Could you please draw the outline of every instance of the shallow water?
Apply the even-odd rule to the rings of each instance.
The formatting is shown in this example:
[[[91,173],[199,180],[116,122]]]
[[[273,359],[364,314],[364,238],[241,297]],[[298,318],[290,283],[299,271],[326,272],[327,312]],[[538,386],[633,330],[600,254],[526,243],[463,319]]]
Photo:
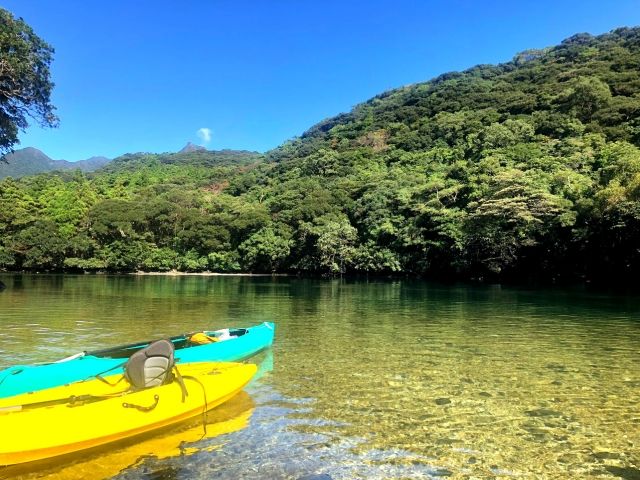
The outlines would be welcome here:
[[[133,444],[115,445],[90,454],[9,474],[17,478],[80,478],[91,471],[91,478],[148,479],[262,478],[297,479],[314,474],[328,474],[332,479],[443,478],[639,478],[640,470],[640,296],[598,294],[582,290],[533,290],[492,286],[446,286],[417,281],[323,281],[278,277],[38,276],[0,274],[8,288],[0,294],[0,366],[50,360],[82,350],[202,329],[251,325],[268,319],[278,323],[273,350],[255,360],[262,363],[264,375],[247,388],[248,393],[209,413],[209,436],[201,438],[202,425],[182,426]]]

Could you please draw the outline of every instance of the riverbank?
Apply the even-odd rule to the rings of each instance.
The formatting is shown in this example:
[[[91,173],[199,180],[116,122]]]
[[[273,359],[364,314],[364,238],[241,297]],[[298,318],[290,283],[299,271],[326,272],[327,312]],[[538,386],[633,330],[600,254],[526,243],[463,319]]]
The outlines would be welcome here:
[[[261,277],[288,277],[293,275],[282,273],[230,273],[208,272],[184,272],[176,270],[170,270],[172,271],[160,272],[153,272],[139,271],[128,273],[129,275],[150,276],[223,276],[227,276],[231,277],[236,276]]]

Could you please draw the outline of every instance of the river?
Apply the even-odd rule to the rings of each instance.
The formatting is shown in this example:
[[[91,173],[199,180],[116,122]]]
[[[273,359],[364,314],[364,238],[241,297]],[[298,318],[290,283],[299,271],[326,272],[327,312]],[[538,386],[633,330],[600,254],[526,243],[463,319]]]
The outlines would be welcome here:
[[[527,479],[640,478],[640,296],[594,293],[585,289],[534,289],[486,285],[443,285],[414,280],[314,280],[285,277],[0,275],[7,288],[0,293],[0,366],[53,360],[80,351],[203,329],[252,325],[267,320],[277,322],[274,347],[254,360],[261,365],[261,376],[239,396],[209,414],[207,435],[202,439],[202,425],[188,425],[75,458],[10,473],[13,478],[173,479],[291,479],[522,478]]]

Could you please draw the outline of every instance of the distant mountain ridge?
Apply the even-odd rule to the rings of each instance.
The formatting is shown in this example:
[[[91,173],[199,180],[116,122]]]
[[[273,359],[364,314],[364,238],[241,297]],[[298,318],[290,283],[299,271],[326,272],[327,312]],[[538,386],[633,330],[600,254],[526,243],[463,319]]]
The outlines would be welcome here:
[[[216,166],[253,163],[262,158],[262,154],[258,152],[226,149],[220,150],[209,150],[204,147],[188,142],[182,149],[175,153],[130,153],[120,156],[113,160],[102,156],[95,156],[81,161],[53,160],[38,148],[30,147],[17,150],[5,156],[7,163],[0,161],[0,180],[7,177],[20,178],[26,176],[55,171],[66,171],[78,169],[84,172],[93,172],[110,164],[110,172],[123,168],[129,169],[134,168],[147,161],[158,161],[163,164],[184,163],[197,164],[203,166]]]
[[[88,159],[73,162],[65,160],[54,160],[49,157],[43,152],[33,147],[26,148],[17,150],[12,153],[5,156],[5,160],[9,163],[0,162],[0,179],[7,177],[19,178],[24,176],[59,170],[70,170],[79,169],[84,172],[92,172],[102,167],[112,160],[102,156],[95,156]]]

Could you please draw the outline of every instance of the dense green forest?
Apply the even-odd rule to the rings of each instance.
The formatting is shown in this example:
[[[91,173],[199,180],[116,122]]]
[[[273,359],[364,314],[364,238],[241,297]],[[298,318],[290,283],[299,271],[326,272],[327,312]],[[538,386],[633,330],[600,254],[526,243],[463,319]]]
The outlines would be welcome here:
[[[246,152],[196,152],[177,154],[136,154],[123,156],[96,173],[66,172],[0,182],[0,268],[13,270],[120,271],[170,271],[346,273],[388,274],[398,272],[441,278],[580,280],[632,280],[640,273],[640,28],[623,28],[601,36],[578,34],[552,48],[522,52],[511,61],[497,66],[482,65],[383,93],[345,113],[315,125],[304,134],[263,155]]]

